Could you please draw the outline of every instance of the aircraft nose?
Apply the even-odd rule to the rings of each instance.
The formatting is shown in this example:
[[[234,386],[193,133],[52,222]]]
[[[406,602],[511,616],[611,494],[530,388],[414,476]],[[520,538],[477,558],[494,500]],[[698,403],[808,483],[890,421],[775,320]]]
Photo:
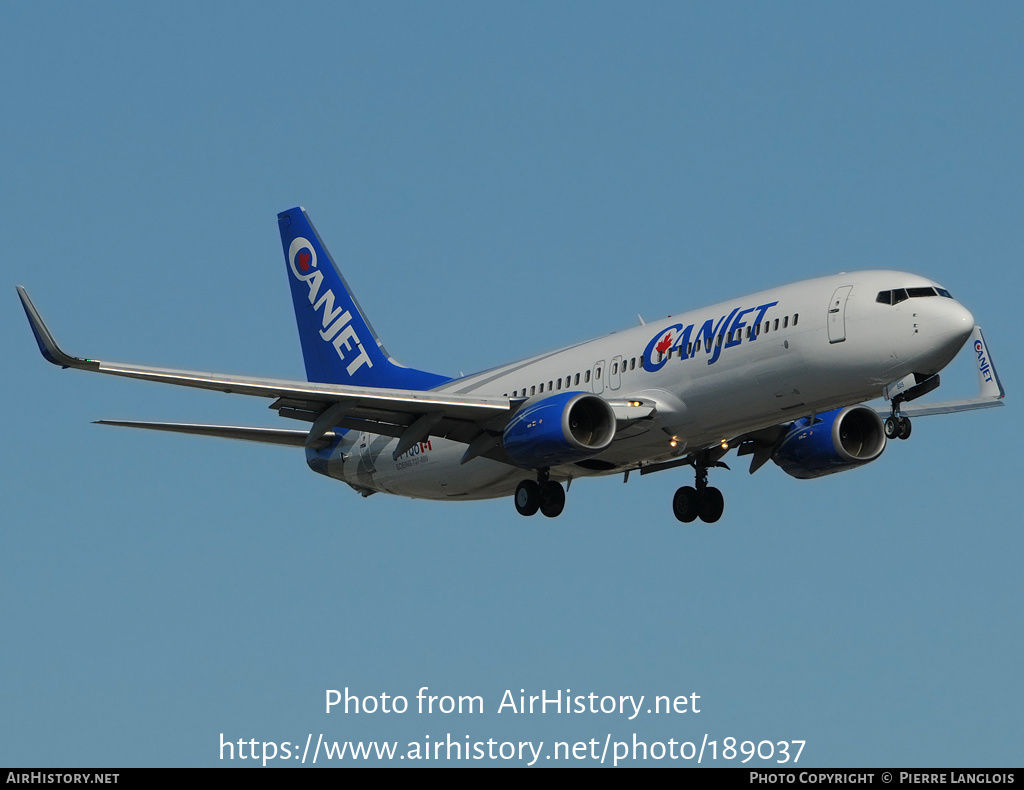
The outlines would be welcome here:
[[[947,364],[959,351],[970,336],[974,328],[974,317],[970,311],[957,302],[942,298],[941,309],[933,313],[923,321],[921,326],[924,336],[930,339],[938,369]],[[939,300],[933,300],[932,305],[939,308]]]
[[[958,347],[970,336],[975,325],[974,316],[970,311],[958,302],[954,302],[945,312],[940,322],[942,330],[957,340]]]

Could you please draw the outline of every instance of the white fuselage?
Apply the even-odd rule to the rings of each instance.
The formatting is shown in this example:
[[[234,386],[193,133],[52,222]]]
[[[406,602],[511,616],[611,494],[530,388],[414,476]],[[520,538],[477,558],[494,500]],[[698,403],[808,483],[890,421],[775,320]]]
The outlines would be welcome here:
[[[864,271],[815,279],[735,299],[451,381],[436,389],[442,393],[502,395],[534,402],[564,390],[594,393],[616,406],[616,416],[628,415],[631,400],[656,409],[648,419],[620,419],[613,444],[586,462],[553,467],[549,473],[554,480],[619,472],[679,457],[748,432],[879,397],[883,387],[911,373],[933,375],[951,361],[975,326],[971,313],[947,295],[919,296],[888,305],[877,301],[878,294],[893,289],[942,289],[924,277],[893,271]],[[411,497],[476,499],[510,495],[519,481],[535,473],[483,457],[462,464],[465,444],[434,438],[419,444],[397,459],[391,458],[398,439],[350,430],[325,451],[306,451],[310,465],[365,492],[382,491]]]

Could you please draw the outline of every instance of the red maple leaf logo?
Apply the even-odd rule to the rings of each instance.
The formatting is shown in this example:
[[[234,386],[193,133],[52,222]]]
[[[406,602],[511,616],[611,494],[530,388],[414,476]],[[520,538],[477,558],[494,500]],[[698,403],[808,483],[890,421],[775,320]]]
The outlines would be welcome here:
[[[298,263],[301,270],[306,271],[310,268],[311,256],[308,250],[303,249],[298,256]]]
[[[656,345],[655,350],[660,354],[664,354],[668,350],[671,345],[671,331]]]

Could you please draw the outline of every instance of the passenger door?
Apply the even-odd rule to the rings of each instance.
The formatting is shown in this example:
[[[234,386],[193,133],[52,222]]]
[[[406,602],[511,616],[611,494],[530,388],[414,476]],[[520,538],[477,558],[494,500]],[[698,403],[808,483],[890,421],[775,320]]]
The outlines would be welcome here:
[[[847,301],[853,286],[848,285],[837,288],[832,297],[828,312],[828,331],[830,344],[841,342],[846,340],[845,323],[845,313]]]

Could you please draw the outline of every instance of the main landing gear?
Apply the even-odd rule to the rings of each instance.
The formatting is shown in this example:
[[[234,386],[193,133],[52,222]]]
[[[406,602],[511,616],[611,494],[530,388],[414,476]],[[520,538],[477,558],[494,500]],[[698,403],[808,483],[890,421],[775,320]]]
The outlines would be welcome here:
[[[906,401],[913,400],[936,389],[941,384],[938,374],[924,380],[892,398],[891,414],[884,422],[884,432],[887,439],[908,439],[911,434],[911,424],[910,419],[899,414],[901,404]]]
[[[711,457],[705,452],[699,454],[690,462],[694,467],[696,475],[695,487],[685,486],[678,489],[673,498],[673,512],[678,520],[689,524],[698,518],[706,523],[716,523],[724,512],[724,498],[719,489],[708,486],[708,468],[713,467],[729,468],[723,463]]]
[[[910,418],[900,416],[899,409],[901,402],[909,400],[907,396],[924,385],[920,384],[898,394],[893,400],[893,411],[886,419],[884,426],[886,433],[886,439],[910,439]],[[934,376],[935,383],[924,391],[929,391],[938,386],[939,376]],[[931,380],[924,383],[931,384]]]
[[[549,480],[547,470],[541,470],[538,474],[538,481],[528,480],[521,481],[517,487],[514,500],[516,508],[520,515],[527,516],[532,516],[539,510],[545,517],[554,518],[561,514],[565,503],[565,491],[560,483]]]
[[[884,432],[887,439],[907,439],[911,434],[911,423],[909,418],[898,415],[894,409],[892,415],[884,421]]]

